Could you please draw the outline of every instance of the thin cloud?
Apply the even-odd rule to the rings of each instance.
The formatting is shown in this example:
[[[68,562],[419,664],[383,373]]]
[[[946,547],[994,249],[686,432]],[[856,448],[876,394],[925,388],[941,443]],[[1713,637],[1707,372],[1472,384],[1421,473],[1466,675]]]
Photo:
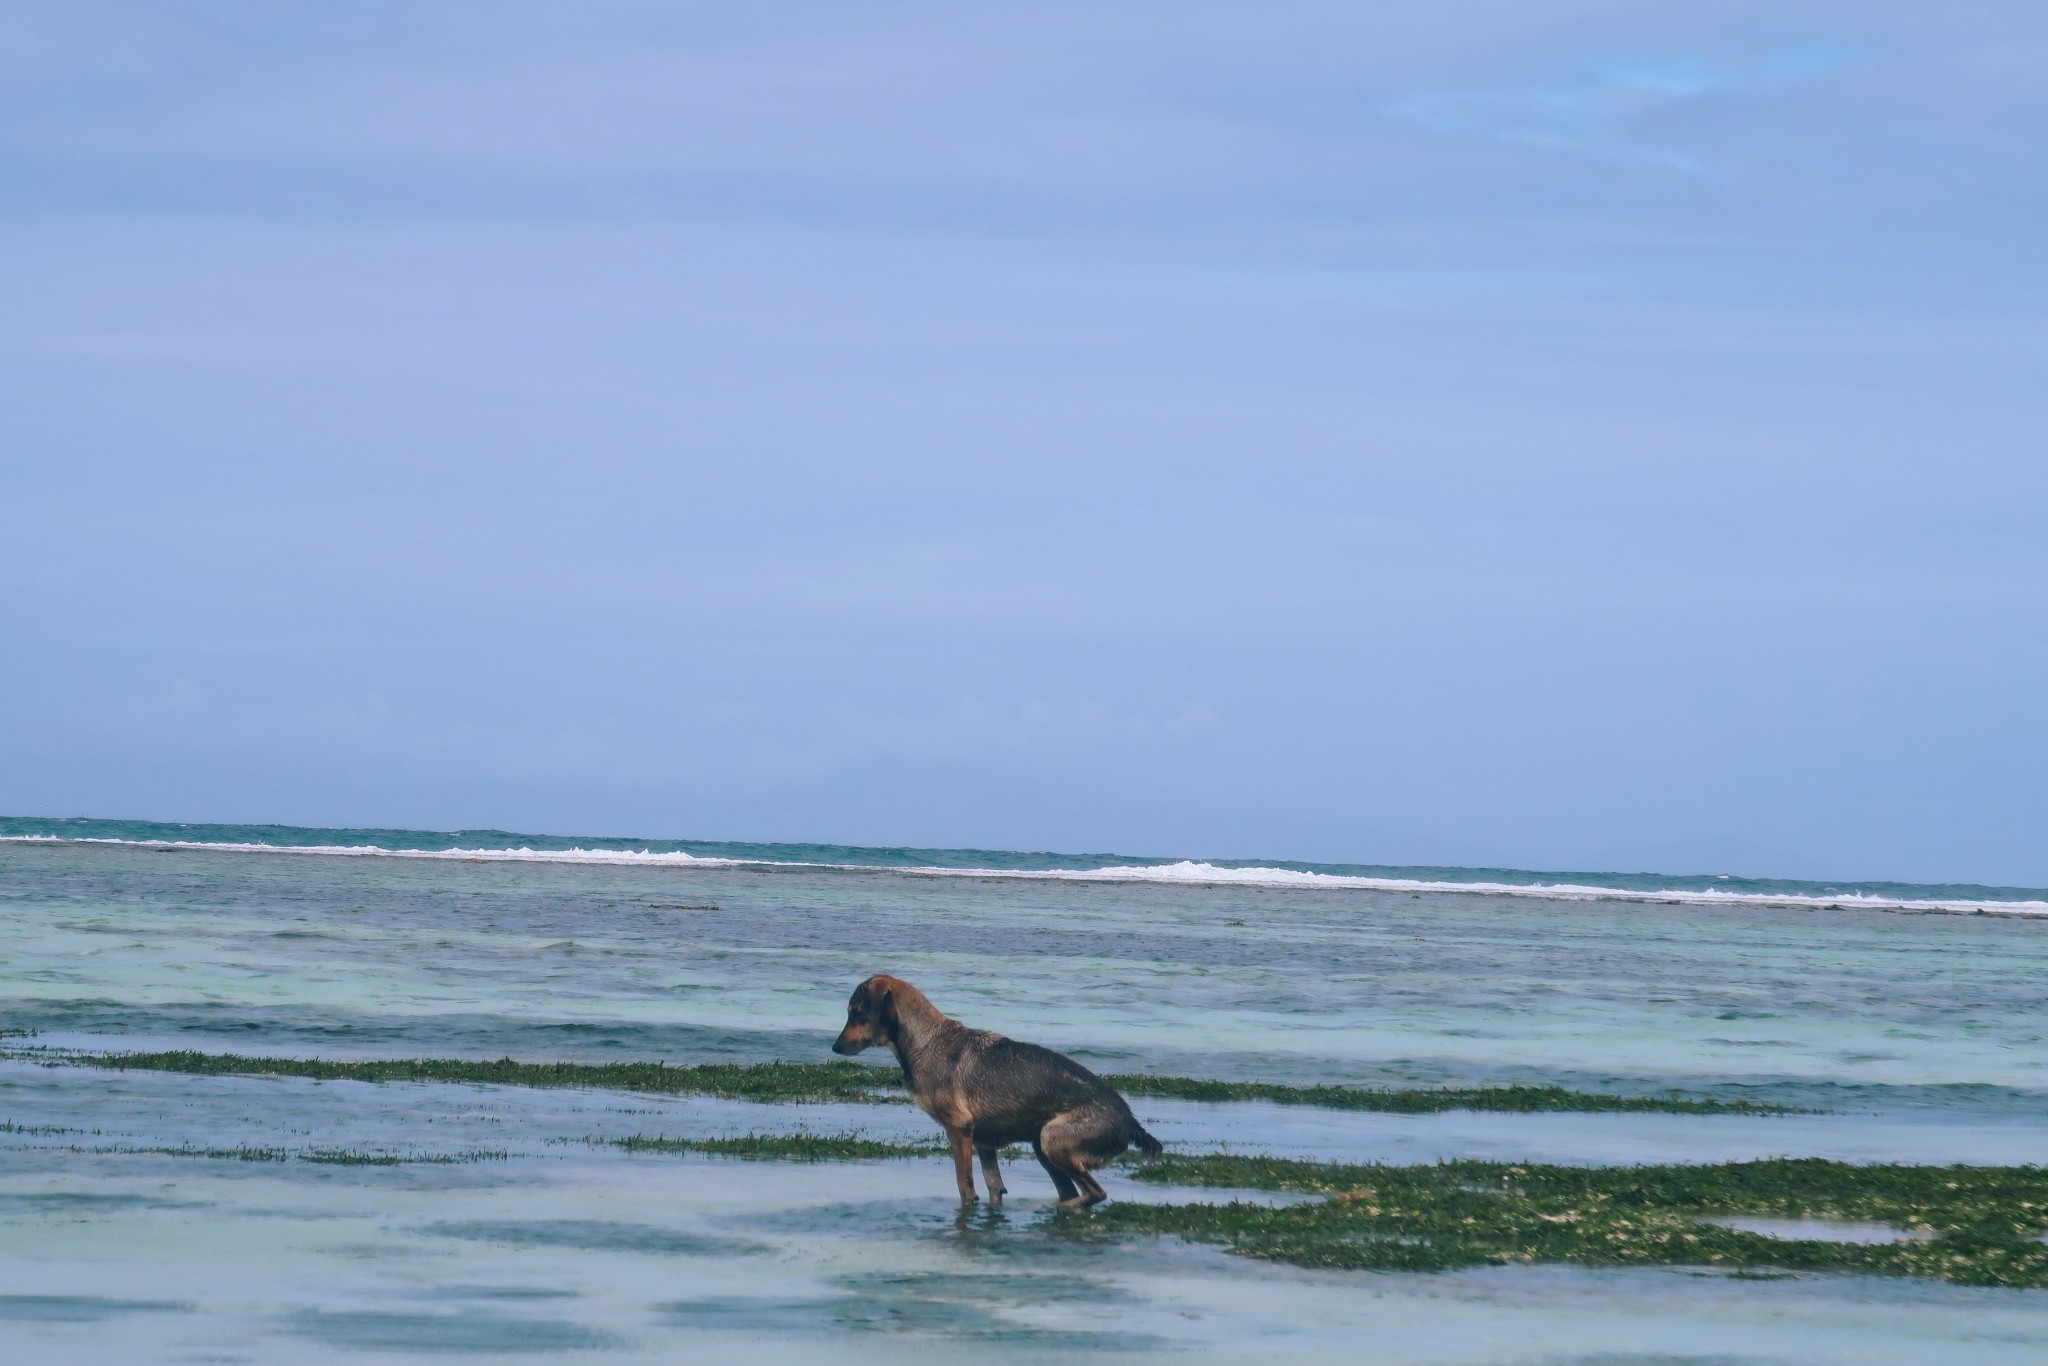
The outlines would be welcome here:
[[[1612,64],[1569,84],[1429,92],[1403,99],[1385,107],[1390,116],[1440,132],[1550,150],[1593,159],[1630,161],[1695,175],[1704,174],[1706,166],[1692,153],[1654,142],[1643,134],[1642,125],[1652,118],[1680,108],[1753,92],[1833,70],[1851,58],[1840,48],[1809,47],[1789,50],[1742,64],[1717,63],[1699,57]]]

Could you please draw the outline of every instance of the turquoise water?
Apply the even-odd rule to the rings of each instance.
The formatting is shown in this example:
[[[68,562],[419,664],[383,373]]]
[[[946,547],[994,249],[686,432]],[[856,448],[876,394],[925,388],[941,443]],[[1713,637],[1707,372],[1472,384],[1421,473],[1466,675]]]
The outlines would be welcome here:
[[[906,1107],[768,1106],[580,1092],[108,1073],[51,1064],[63,1048],[168,1046],[346,1056],[824,1060],[851,984],[877,969],[909,977],[954,1015],[1124,1070],[1367,1083],[1525,1080],[1788,1101],[1830,1113],[1798,1116],[1380,1115],[1141,1101],[1139,1115],[1173,1145],[1411,1161],[1463,1155],[1581,1162],[1699,1160],[1806,1153],[1866,1160],[2039,1162],[2048,1148],[2048,921],[2025,914],[1899,914],[1872,905],[1983,901],[2023,913],[2030,890],[1747,884],[1724,898],[1710,879],[1610,879],[1612,895],[1539,892],[1548,875],[1228,864],[1329,878],[1085,875],[1181,861],[396,832],[11,821],[0,849],[0,1030],[21,1031],[0,1081],[0,1349],[22,1360],[320,1360],[541,1354],[618,1361],[737,1349],[765,1359],[987,1356],[1032,1361],[1068,1352],[1354,1359],[1362,1334],[1388,1362],[2041,1360],[2048,1351],[2048,1295],[1817,1277],[1762,1284],[1688,1273],[1511,1269],[1454,1276],[1337,1276],[1266,1267],[1179,1245],[1099,1243],[1049,1218],[1036,1171],[1016,1171],[1010,1211],[957,1221],[943,1161],[810,1167],[622,1154],[585,1139],[796,1129],[921,1137],[927,1122]],[[342,1168],[306,1159],[334,1147],[464,1161]],[[146,1149],[280,1149],[287,1160],[255,1163]],[[1114,1198],[1190,1198],[1141,1190],[1110,1177]]]

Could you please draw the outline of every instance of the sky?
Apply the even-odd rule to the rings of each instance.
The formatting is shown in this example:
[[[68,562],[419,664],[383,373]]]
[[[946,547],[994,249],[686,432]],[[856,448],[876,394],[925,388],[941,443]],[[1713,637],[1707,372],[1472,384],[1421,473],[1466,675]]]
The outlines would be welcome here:
[[[233,3],[12,0],[0,22],[0,812],[1448,864],[2048,884],[2048,8],[2014,3],[1074,3]]]

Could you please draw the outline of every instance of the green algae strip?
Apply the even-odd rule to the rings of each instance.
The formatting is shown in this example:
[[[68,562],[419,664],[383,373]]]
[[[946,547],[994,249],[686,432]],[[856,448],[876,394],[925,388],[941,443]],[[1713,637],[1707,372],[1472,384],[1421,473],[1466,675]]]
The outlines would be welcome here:
[[[404,1059],[349,1061],[206,1053],[186,1050],[124,1053],[47,1053],[16,1050],[4,1055],[11,1059],[119,1070],[157,1071],[192,1075],[297,1077],[321,1080],[439,1082],[606,1089],[667,1094],[696,1094],[757,1101],[827,1101],[872,1102],[903,1099],[897,1073],[854,1063],[790,1063],[669,1065],[660,1062],[578,1063],[532,1063],[512,1060]]]
[[[635,1136],[619,1139],[586,1141],[616,1147],[628,1152],[696,1154],[756,1160],[799,1161],[864,1161],[939,1156],[949,1151],[942,1143],[913,1144],[870,1139],[858,1134],[750,1134],[738,1136],[709,1138],[679,1138]]]
[[[664,1062],[558,1063],[453,1059],[323,1060],[208,1053],[193,1051],[94,1053],[15,1049],[0,1055],[16,1061],[203,1075],[289,1076],[322,1080],[452,1082],[608,1089],[666,1094],[697,1094],[756,1101],[901,1102],[904,1098],[896,1070],[849,1062],[668,1065]],[[1549,1086],[1381,1089],[1335,1085],[1294,1085],[1119,1073],[1104,1078],[1126,1094],[1212,1103],[1259,1101],[1328,1109],[1415,1114],[1459,1110],[1522,1112],[1648,1112],[1694,1114],[1798,1114],[1792,1107],[1738,1100],[1590,1093]]]
[[[508,1150],[472,1150],[455,1153],[394,1153],[378,1150],[327,1148],[294,1149],[248,1145],[228,1146],[201,1146],[188,1144],[176,1146],[73,1146],[39,1149],[91,1156],[159,1156],[247,1162],[282,1163],[294,1160],[322,1165],[384,1167],[416,1165],[452,1165],[509,1160]]]
[[[1580,1092],[1559,1087],[1522,1085],[1461,1088],[1374,1089],[1333,1085],[1294,1085],[1121,1074],[1104,1078],[1124,1093],[1203,1102],[1266,1101],[1285,1105],[1391,1113],[1434,1113],[1452,1110],[1519,1112],[1646,1112],[1693,1114],[1775,1114],[1800,1113],[1792,1107],[1752,1101],[1690,1098],[1675,1094],[1641,1096]]]
[[[2048,1288],[2048,1168],[1860,1165],[1816,1159],[1782,1159],[1721,1165],[1593,1168],[1472,1162],[1419,1166],[1330,1164],[1230,1155],[1171,1155],[1139,1164],[1128,1174],[1153,1183],[1322,1193],[1323,1200],[1273,1207],[1246,1203],[1153,1205],[1115,1204],[1096,1213],[1093,1227],[1109,1232],[1175,1236],[1305,1268],[1442,1270],[1506,1263],[1574,1263],[1587,1266],[1690,1265],[1737,1271],[1808,1271],[1917,1276],[1973,1285]],[[1886,1223],[1924,1237],[1878,1245],[1777,1237],[1701,1222],[1719,1216],[1809,1217]]]

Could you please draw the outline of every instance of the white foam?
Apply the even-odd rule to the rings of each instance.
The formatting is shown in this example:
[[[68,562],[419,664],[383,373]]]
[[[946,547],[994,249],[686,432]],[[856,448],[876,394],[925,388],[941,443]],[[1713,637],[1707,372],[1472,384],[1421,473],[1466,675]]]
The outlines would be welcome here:
[[[394,849],[371,845],[280,845],[251,842],[216,842],[169,840],[137,840],[106,837],[67,837],[38,834],[0,836],[0,841],[80,843],[244,853],[274,853],[361,857],[382,857],[474,862],[553,862],[579,864],[686,865],[705,867],[759,865],[767,861],[701,857],[678,851],[668,852],[571,848],[567,850],[457,848],[441,850]],[[793,863],[787,866],[835,867],[839,865]]]
[[[1344,889],[1466,894],[1576,901],[1594,900],[1705,905],[1740,905],[1807,909],[1838,908],[1961,914],[1982,912],[1991,914],[2048,915],[2048,901],[1991,901],[1894,898],[1855,893],[1823,896],[1796,894],[1665,888],[1637,889],[1608,887],[1590,884],[1473,882],[1344,875],[1268,867],[1231,868],[1186,860],[1166,865],[1111,866],[1099,869],[1033,871],[926,869],[913,870],[934,875],[993,876],[1090,881],[1163,882],[1202,885],[1247,885],[1267,888]]]
[[[1153,865],[1114,865],[1091,869],[1036,869],[913,867],[701,856],[679,851],[584,849],[559,850],[464,848],[437,850],[392,849],[371,845],[294,845],[37,835],[0,835],[0,842],[85,843],[230,852],[400,858],[466,862],[515,862],[697,868],[767,867],[927,877],[1257,887],[1266,889],[1355,890],[1472,895],[1570,901],[1614,901],[1655,904],[1721,905],[1797,909],[1855,909],[1918,913],[2048,916],[2048,900],[2006,901],[1890,897],[1855,892],[1824,895],[1678,888],[1615,888],[1595,884],[1474,882],[1336,874],[1272,867],[1229,867],[1189,860]]]

